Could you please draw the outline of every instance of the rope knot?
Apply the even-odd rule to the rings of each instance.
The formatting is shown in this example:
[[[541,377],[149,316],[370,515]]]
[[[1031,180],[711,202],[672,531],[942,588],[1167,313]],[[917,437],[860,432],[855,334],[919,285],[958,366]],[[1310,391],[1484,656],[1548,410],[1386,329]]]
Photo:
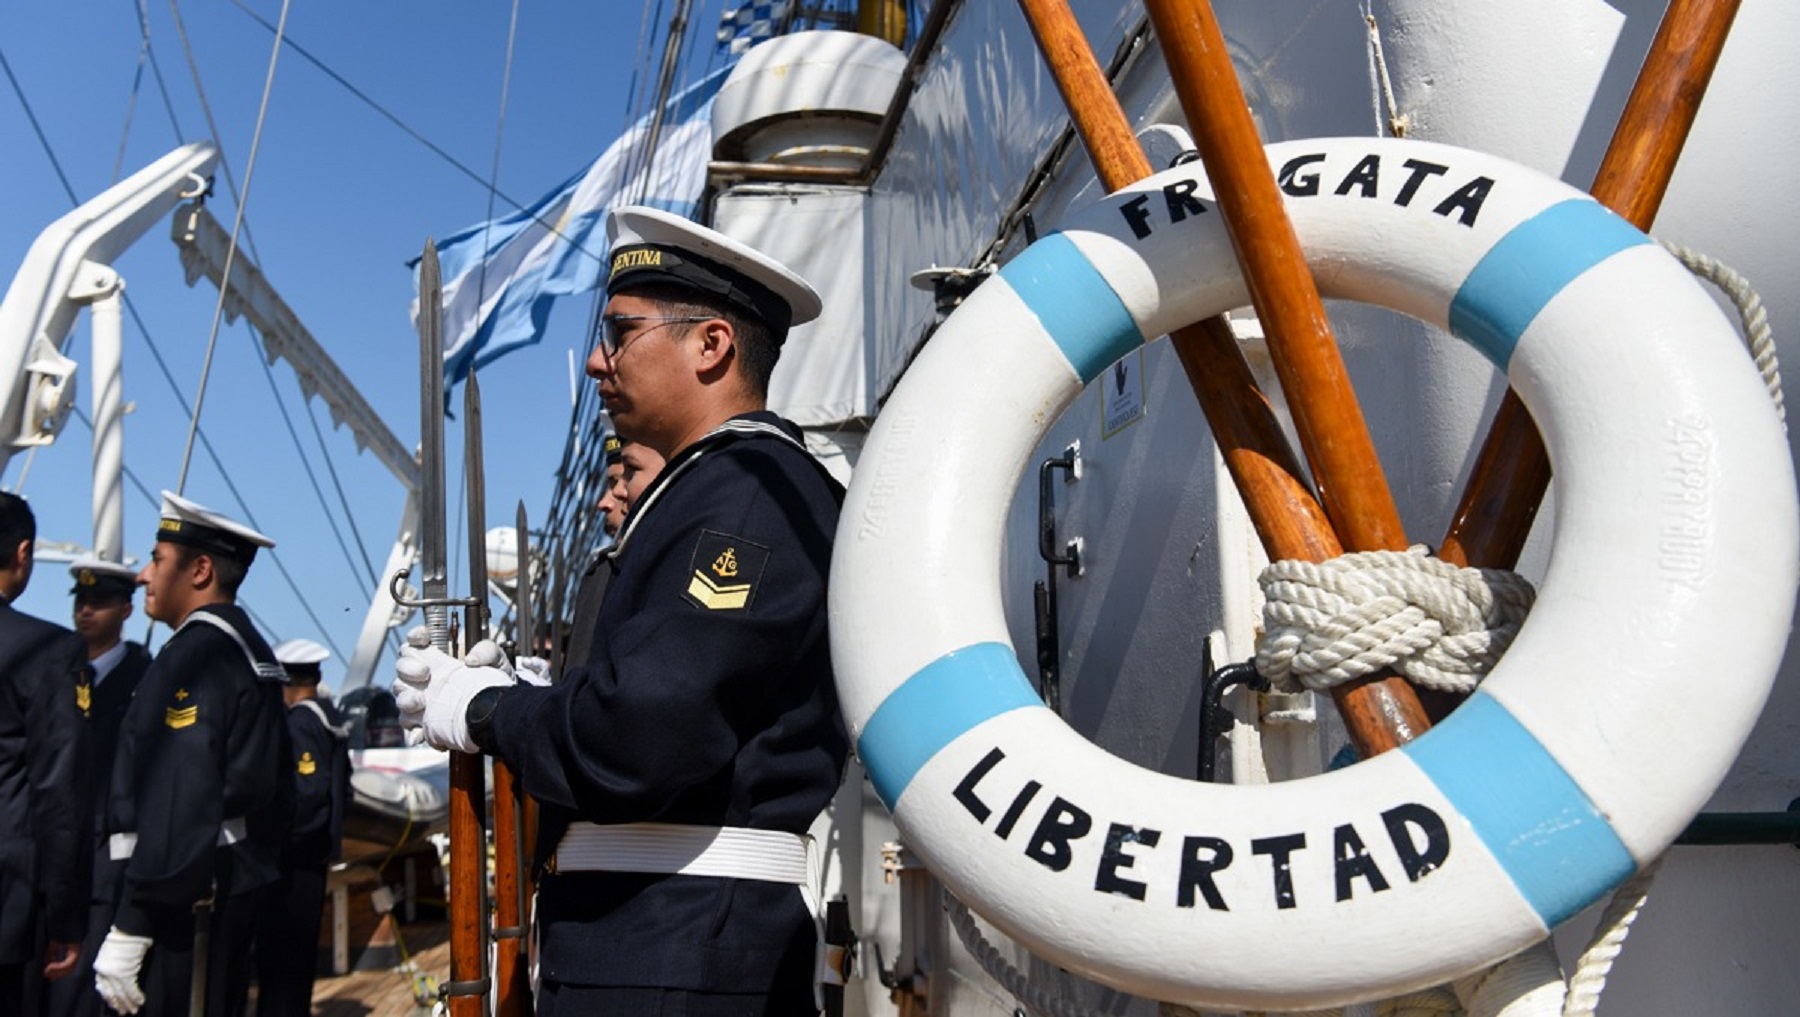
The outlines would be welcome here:
[[[1265,597],[1263,641],[1256,658],[1257,669],[1279,691],[1322,690],[1390,667],[1419,685],[1446,691],[1471,692],[1510,645],[1531,606],[1536,591],[1521,576],[1504,570],[1461,568],[1431,556],[1427,548],[1418,545],[1405,550],[1348,553],[1323,563],[1289,560],[1272,563],[1258,578]]]

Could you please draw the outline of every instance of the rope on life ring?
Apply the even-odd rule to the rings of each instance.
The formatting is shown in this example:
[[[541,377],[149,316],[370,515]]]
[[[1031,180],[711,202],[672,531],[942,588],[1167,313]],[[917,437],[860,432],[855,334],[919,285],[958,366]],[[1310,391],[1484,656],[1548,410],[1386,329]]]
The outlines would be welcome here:
[[[1782,430],[1727,320],[1677,261],[1590,198],[1542,174],[1477,152],[1399,139],[1325,139],[1278,144],[1267,150],[1309,264],[1325,296],[1380,304],[1453,331],[1501,367],[1543,431],[1559,483],[1555,540],[1533,613],[1481,689],[1439,727],[1401,749],[1332,773],[1265,787],[1202,785],[1132,766],[1085,741],[1038,701],[1012,649],[996,577],[1011,496],[1046,428],[1098,373],[1145,340],[1248,301],[1200,167],[1179,167],[1101,200],[1015,258],[947,318],[883,410],[864,449],[835,547],[830,612],[840,699],[860,755],[907,842],[961,901],[1043,958],[1123,991],[1177,1003],[1273,1010],[1329,1006],[1446,983],[1533,943],[1659,855],[1721,780],[1760,710],[1785,645],[1800,550],[1791,464]],[[1665,709],[1696,673],[1710,678],[1704,725]],[[1314,960],[1295,966],[1268,942],[1308,942]],[[900,478],[938,477],[922,491]]]

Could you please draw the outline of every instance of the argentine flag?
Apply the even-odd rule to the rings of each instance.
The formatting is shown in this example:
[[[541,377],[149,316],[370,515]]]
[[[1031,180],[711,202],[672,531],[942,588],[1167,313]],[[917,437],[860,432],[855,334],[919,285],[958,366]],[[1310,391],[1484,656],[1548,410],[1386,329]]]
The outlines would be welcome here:
[[[512,349],[540,341],[555,297],[592,290],[603,281],[607,255],[604,228],[605,213],[616,204],[645,204],[691,218],[697,209],[712,148],[711,104],[733,65],[727,64],[668,99],[653,160],[646,156],[654,117],[648,114],[635,123],[592,164],[522,211],[456,232],[438,244],[443,284],[443,324],[446,382],[453,383]],[[416,324],[418,310],[416,260],[412,313]]]

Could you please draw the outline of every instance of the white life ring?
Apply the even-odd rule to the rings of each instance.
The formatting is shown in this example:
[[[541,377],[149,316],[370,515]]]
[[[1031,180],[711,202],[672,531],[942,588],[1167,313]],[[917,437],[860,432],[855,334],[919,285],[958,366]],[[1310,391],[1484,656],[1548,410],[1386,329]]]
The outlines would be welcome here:
[[[1604,894],[1671,843],[1723,778],[1761,708],[1786,645],[1796,581],[1796,499],[1786,440],[1760,381],[1723,314],[1673,257],[1587,196],[1545,175],[1487,155],[1419,141],[1357,138],[1284,142],[1266,150],[1322,294],[1384,305],[1462,335],[1504,370],[1544,433],[1559,485],[1551,562],[1529,622],[1479,693],[1420,740],[1344,770],[1270,786],[1212,786],[1154,773],[1097,749],[1039,702],[1014,655],[996,579],[1010,497],[1045,429],[1095,375],[1141,342],[1249,301],[1201,167],[1178,167],[1102,200],[1004,266],[944,323],[885,407],[865,445],[838,532],[830,591],[831,639],[843,710],[874,785],[910,845],[959,899],[1042,957],[1127,992],[1194,1005],[1277,1009],[1341,1004],[1443,982],[1524,948]]]

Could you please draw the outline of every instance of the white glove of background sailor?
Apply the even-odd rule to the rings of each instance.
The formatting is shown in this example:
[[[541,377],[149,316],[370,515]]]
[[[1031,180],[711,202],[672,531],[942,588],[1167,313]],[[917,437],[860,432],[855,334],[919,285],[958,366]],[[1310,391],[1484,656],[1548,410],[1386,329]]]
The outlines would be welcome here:
[[[100,947],[93,963],[96,990],[110,1009],[123,1014],[136,1014],[146,1001],[139,984],[139,976],[152,941],[150,937],[128,934],[112,926]]]
[[[514,685],[513,676],[493,666],[470,666],[431,646],[417,646],[409,636],[409,645],[402,649],[396,663],[397,680],[393,688],[403,727],[423,732],[426,741],[435,747],[473,753],[481,751],[469,734],[466,715],[469,701],[484,688]]]
[[[510,662],[499,645],[492,640],[484,639],[475,644],[463,657],[463,663],[473,667],[492,667],[502,671],[517,682],[540,687],[552,684],[548,661],[540,657],[521,656]]]

